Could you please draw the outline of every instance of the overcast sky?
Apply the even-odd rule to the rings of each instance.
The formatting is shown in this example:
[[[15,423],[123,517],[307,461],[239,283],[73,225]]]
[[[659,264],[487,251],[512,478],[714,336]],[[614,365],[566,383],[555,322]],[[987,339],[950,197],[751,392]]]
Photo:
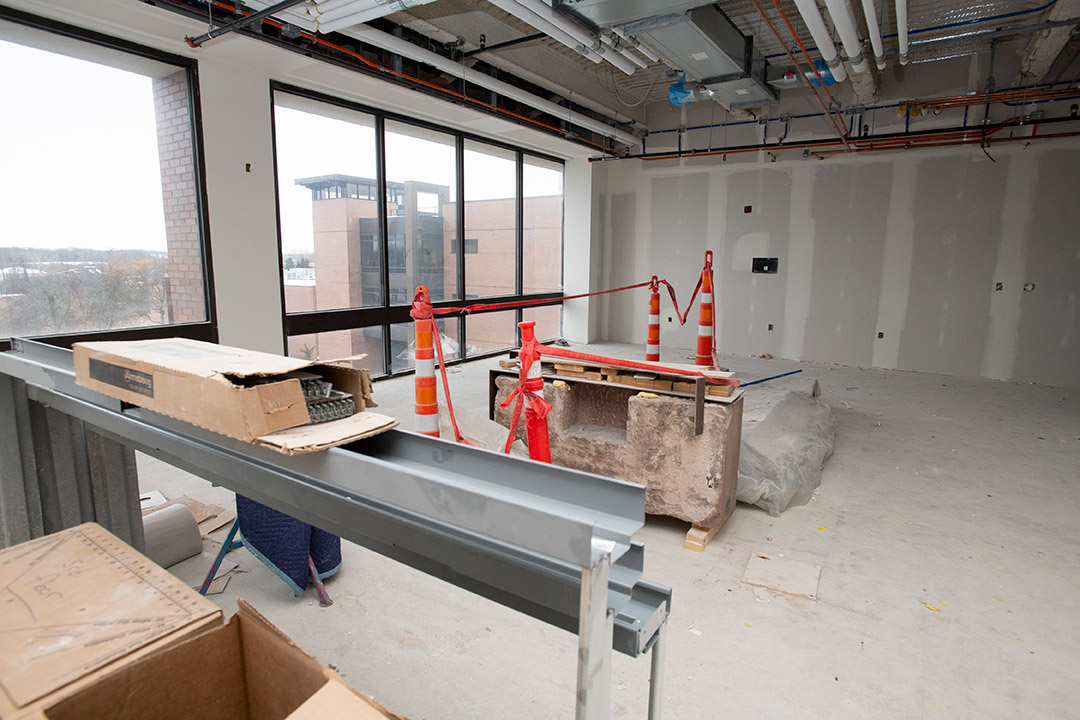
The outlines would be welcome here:
[[[0,155],[6,171],[0,174],[0,215],[4,221],[0,245],[50,248],[143,249],[164,251],[166,247],[151,79],[144,76],[11,43],[0,41],[0,96],[6,99],[0,118]],[[294,184],[294,179],[336,173],[374,178],[374,133],[368,127],[279,106],[275,109],[283,243],[286,252],[303,252],[312,249],[310,190]],[[387,132],[387,176],[390,181],[418,180],[448,186],[454,200],[454,146]],[[514,193],[513,161],[482,153],[466,151],[466,200],[511,197]],[[526,164],[526,196],[562,193],[562,172]]]
[[[0,94],[6,105],[0,113],[0,160],[6,168],[0,175],[0,215],[3,219],[2,246],[166,249],[151,81],[147,77],[14,44],[0,41]]]

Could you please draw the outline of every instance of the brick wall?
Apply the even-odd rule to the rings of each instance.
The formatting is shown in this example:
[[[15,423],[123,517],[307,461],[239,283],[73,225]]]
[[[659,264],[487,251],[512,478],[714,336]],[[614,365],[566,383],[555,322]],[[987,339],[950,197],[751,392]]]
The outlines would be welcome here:
[[[166,233],[168,249],[169,300],[167,322],[174,323],[205,321],[206,313],[193,154],[188,82],[186,71],[179,71],[171,75],[153,80],[153,85]]]

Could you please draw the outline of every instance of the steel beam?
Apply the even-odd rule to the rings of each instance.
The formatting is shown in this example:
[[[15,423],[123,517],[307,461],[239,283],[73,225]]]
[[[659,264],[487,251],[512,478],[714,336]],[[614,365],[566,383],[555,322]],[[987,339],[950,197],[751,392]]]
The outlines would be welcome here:
[[[116,443],[158,458],[313,525],[536,618],[579,635],[577,717],[582,720],[602,720],[609,716],[612,649],[634,657],[652,649],[649,718],[658,719],[662,673],[662,631],[669,613],[671,590],[642,580],[643,546],[630,538],[644,523],[645,490],[642,486],[394,430],[340,448],[292,457],[233,439],[143,409],[130,407],[76,385],[71,351],[23,341],[0,355],[0,428],[18,431],[1,439],[0,480],[13,497],[32,472],[40,485],[44,476],[69,505],[102,493],[138,496],[133,472],[110,473],[108,488],[100,487],[93,470],[104,461],[99,451]],[[39,424],[34,433],[50,442],[24,449],[17,415],[20,401],[31,410],[28,425]],[[24,533],[25,518],[4,515],[4,538]],[[74,500],[60,483],[75,484]]]
[[[642,580],[643,548],[629,538],[643,523],[644,491],[643,487],[397,431],[312,455],[289,457],[136,408],[115,408],[116,402],[75,385],[69,351],[23,343],[22,352],[0,353],[0,373],[26,380],[29,399],[83,422],[91,431],[141,451],[423,571],[572,632],[579,630],[582,573],[608,554],[611,569],[603,584],[614,627],[607,646],[634,657],[646,651],[668,615],[670,589]]]

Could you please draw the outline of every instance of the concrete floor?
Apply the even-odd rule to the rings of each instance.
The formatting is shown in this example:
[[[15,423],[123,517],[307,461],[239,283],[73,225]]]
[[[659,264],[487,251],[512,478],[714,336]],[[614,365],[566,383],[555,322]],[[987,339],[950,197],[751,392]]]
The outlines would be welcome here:
[[[637,537],[646,544],[645,578],[674,588],[663,708],[667,718],[958,718],[1080,718],[1080,433],[1080,391],[1032,385],[722,356],[744,381],[799,368],[817,377],[839,421],[836,447],[814,500],[777,518],[743,504],[702,555],[683,550],[685,523],[652,516]],[[311,589],[300,599],[243,549],[229,555],[244,568],[214,600],[230,613],[238,596],[247,599],[321,662],[334,665],[350,684],[411,719],[571,718],[574,712],[576,637],[346,543],[343,570],[327,584],[335,604],[321,609]],[[822,567],[817,600],[758,592],[740,581],[752,556],[766,553]],[[611,717],[644,718],[647,706],[649,659],[614,656]],[[230,493],[147,458],[140,458],[142,488],[228,504]],[[487,372],[494,359],[451,369],[455,405],[486,414]],[[377,382],[374,396],[387,412],[411,424],[412,379]],[[638,358],[639,347],[590,346],[596,352]],[[685,362],[689,352],[664,349],[664,359]]]

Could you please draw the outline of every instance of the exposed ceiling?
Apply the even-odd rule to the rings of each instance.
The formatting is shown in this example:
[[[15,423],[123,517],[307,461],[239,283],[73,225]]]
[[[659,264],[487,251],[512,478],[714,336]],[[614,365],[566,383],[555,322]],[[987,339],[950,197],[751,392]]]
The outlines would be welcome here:
[[[573,93],[573,101],[589,103],[594,109],[642,120],[645,105],[667,101],[670,84],[678,78],[675,70],[662,62],[653,62],[629,76],[606,62],[595,64],[577,52],[548,37],[472,55],[484,40],[488,47],[537,35],[536,29],[485,0],[438,0],[389,15],[387,20],[405,26],[442,43],[462,41],[460,50],[470,58],[477,58],[531,80]],[[989,52],[994,42],[998,56],[1017,55],[1020,65],[1050,31],[1020,33],[995,37],[989,33],[1002,28],[1044,24],[1052,20],[1068,20],[1080,14],[1080,3],[1063,0],[987,0],[975,3],[958,0],[911,0],[907,3],[911,67]],[[768,0],[724,0],[716,4],[744,34],[753,36],[754,46],[776,67],[788,69],[792,65],[782,46],[755,5],[760,6],[800,61],[799,53],[774,4]],[[1053,30],[1066,43],[1059,43],[1051,58],[1045,50],[1033,65],[1036,73],[1022,79],[1027,83],[1073,80],[1080,71],[1080,36],[1068,27]],[[889,67],[897,66],[897,27],[894,0],[875,0],[874,4]],[[820,57],[793,0],[780,0],[779,4],[814,60]],[[864,13],[857,0],[850,4],[868,55],[872,56]],[[1008,87],[1015,78],[998,78],[998,88]],[[873,68],[875,87],[880,87],[882,73]],[[902,88],[888,88],[894,95],[905,96]]]
[[[882,102],[986,91],[989,77],[995,90],[1055,82],[1058,90],[1075,86],[1080,79],[1080,0],[722,0],[713,4],[699,0],[295,0],[284,9],[280,0],[245,0],[247,8],[273,10],[278,18],[309,33],[309,39],[336,33],[434,67],[448,83],[472,83],[513,99],[562,123],[569,138],[573,124],[628,146],[654,117],[670,116],[672,87],[685,71],[684,102],[720,103],[726,110],[778,116],[777,100],[797,108],[813,99],[819,109],[856,108]],[[810,66],[817,61],[828,85],[827,63],[838,81],[823,93],[810,89],[807,79],[821,78]],[[904,63],[900,48],[906,33],[909,44]],[[823,58],[815,45],[815,37],[828,51]],[[694,52],[702,36],[707,52]],[[169,0],[174,3],[199,4],[200,0]],[[874,44],[882,48],[883,57],[875,58]],[[220,9],[224,0],[207,0]],[[906,10],[906,24],[897,16]]]

